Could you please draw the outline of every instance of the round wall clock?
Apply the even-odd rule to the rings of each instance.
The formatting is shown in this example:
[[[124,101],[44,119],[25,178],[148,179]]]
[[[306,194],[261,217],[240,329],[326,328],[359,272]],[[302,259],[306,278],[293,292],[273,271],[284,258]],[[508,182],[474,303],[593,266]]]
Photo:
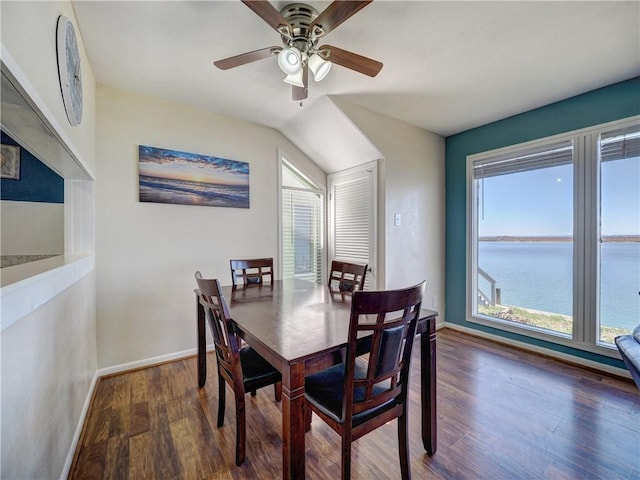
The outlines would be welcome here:
[[[82,89],[81,62],[75,30],[71,21],[66,17],[62,15],[58,18],[57,29],[57,58],[59,79],[64,107],[69,121],[72,126],[76,126],[81,123],[83,106]]]

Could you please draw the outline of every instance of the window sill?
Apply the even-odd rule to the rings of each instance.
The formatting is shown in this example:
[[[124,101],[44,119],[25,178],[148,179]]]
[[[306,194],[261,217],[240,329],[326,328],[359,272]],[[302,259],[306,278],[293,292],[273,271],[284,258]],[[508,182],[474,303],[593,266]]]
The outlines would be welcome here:
[[[37,261],[53,257],[59,255],[2,255],[0,258],[0,268],[5,268],[13,266],[20,265]]]
[[[0,271],[0,300],[1,304],[0,331],[2,331],[56,296],[95,269],[95,255],[81,256],[61,255],[42,260],[4,268]]]
[[[522,326],[510,322],[492,319],[487,317],[475,316],[468,316],[466,319],[469,323],[473,323],[496,329],[547,342],[551,344],[561,345],[570,348],[613,358],[621,359],[615,345],[607,346],[600,344],[596,345],[574,341],[570,335],[559,333],[555,333],[538,328],[529,326]]]

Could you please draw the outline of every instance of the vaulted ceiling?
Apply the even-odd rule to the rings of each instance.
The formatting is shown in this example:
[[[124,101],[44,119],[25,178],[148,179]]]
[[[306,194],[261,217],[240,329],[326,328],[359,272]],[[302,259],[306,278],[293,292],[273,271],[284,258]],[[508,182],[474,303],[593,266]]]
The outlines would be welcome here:
[[[332,101],[338,98],[445,136],[640,75],[640,1],[559,1],[457,2],[375,0],[328,34],[322,41],[383,62],[384,68],[374,79],[335,64],[327,77],[319,83],[309,80],[309,97],[301,103],[291,99],[291,87],[284,83],[275,56],[224,71],[214,67],[213,61],[261,48],[282,45],[280,35],[241,1],[177,1],[173,2],[93,1],[75,0],[72,4],[96,80],[105,85],[174,101],[278,129],[328,172],[352,166],[364,150],[370,156],[372,147]],[[306,2],[322,12],[331,2]],[[277,10],[292,2],[273,1]]]

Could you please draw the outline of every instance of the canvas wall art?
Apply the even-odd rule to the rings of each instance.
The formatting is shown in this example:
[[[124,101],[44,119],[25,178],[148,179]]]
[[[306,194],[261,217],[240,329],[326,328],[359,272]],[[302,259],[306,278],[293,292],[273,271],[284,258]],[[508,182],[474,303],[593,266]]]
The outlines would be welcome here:
[[[249,163],[209,156],[140,145],[139,150],[139,201],[149,202],[241,208],[249,208],[250,203],[249,180]]]

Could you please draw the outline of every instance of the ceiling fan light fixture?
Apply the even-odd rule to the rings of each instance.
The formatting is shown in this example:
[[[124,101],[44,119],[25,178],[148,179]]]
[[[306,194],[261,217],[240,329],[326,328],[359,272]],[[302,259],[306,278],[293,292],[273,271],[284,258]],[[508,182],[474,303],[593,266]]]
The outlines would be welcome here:
[[[283,79],[284,82],[299,87],[304,88],[303,76],[303,72],[301,68],[297,73],[295,73],[287,75],[287,77]]]
[[[309,59],[308,65],[313,74],[315,82],[318,82],[325,78],[331,69],[332,63],[324,59],[315,52]]]
[[[280,68],[284,73],[288,75],[292,75],[297,73],[301,71],[302,67],[302,57],[301,53],[296,47],[291,47],[282,49],[278,55],[278,63]]]
[[[222,70],[233,68],[277,55],[279,67],[286,77],[283,81],[293,85],[291,99],[298,101],[308,98],[308,71],[311,70],[314,80],[318,82],[324,79],[332,68],[332,61],[343,67],[374,78],[383,67],[383,63],[328,44],[318,46],[319,40],[369,4],[372,0],[333,1],[320,13],[313,6],[302,3],[293,3],[278,9],[272,0],[255,1],[243,0],[241,1],[280,35],[281,46],[274,46],[252,51],[215,61],[213,65]]]

